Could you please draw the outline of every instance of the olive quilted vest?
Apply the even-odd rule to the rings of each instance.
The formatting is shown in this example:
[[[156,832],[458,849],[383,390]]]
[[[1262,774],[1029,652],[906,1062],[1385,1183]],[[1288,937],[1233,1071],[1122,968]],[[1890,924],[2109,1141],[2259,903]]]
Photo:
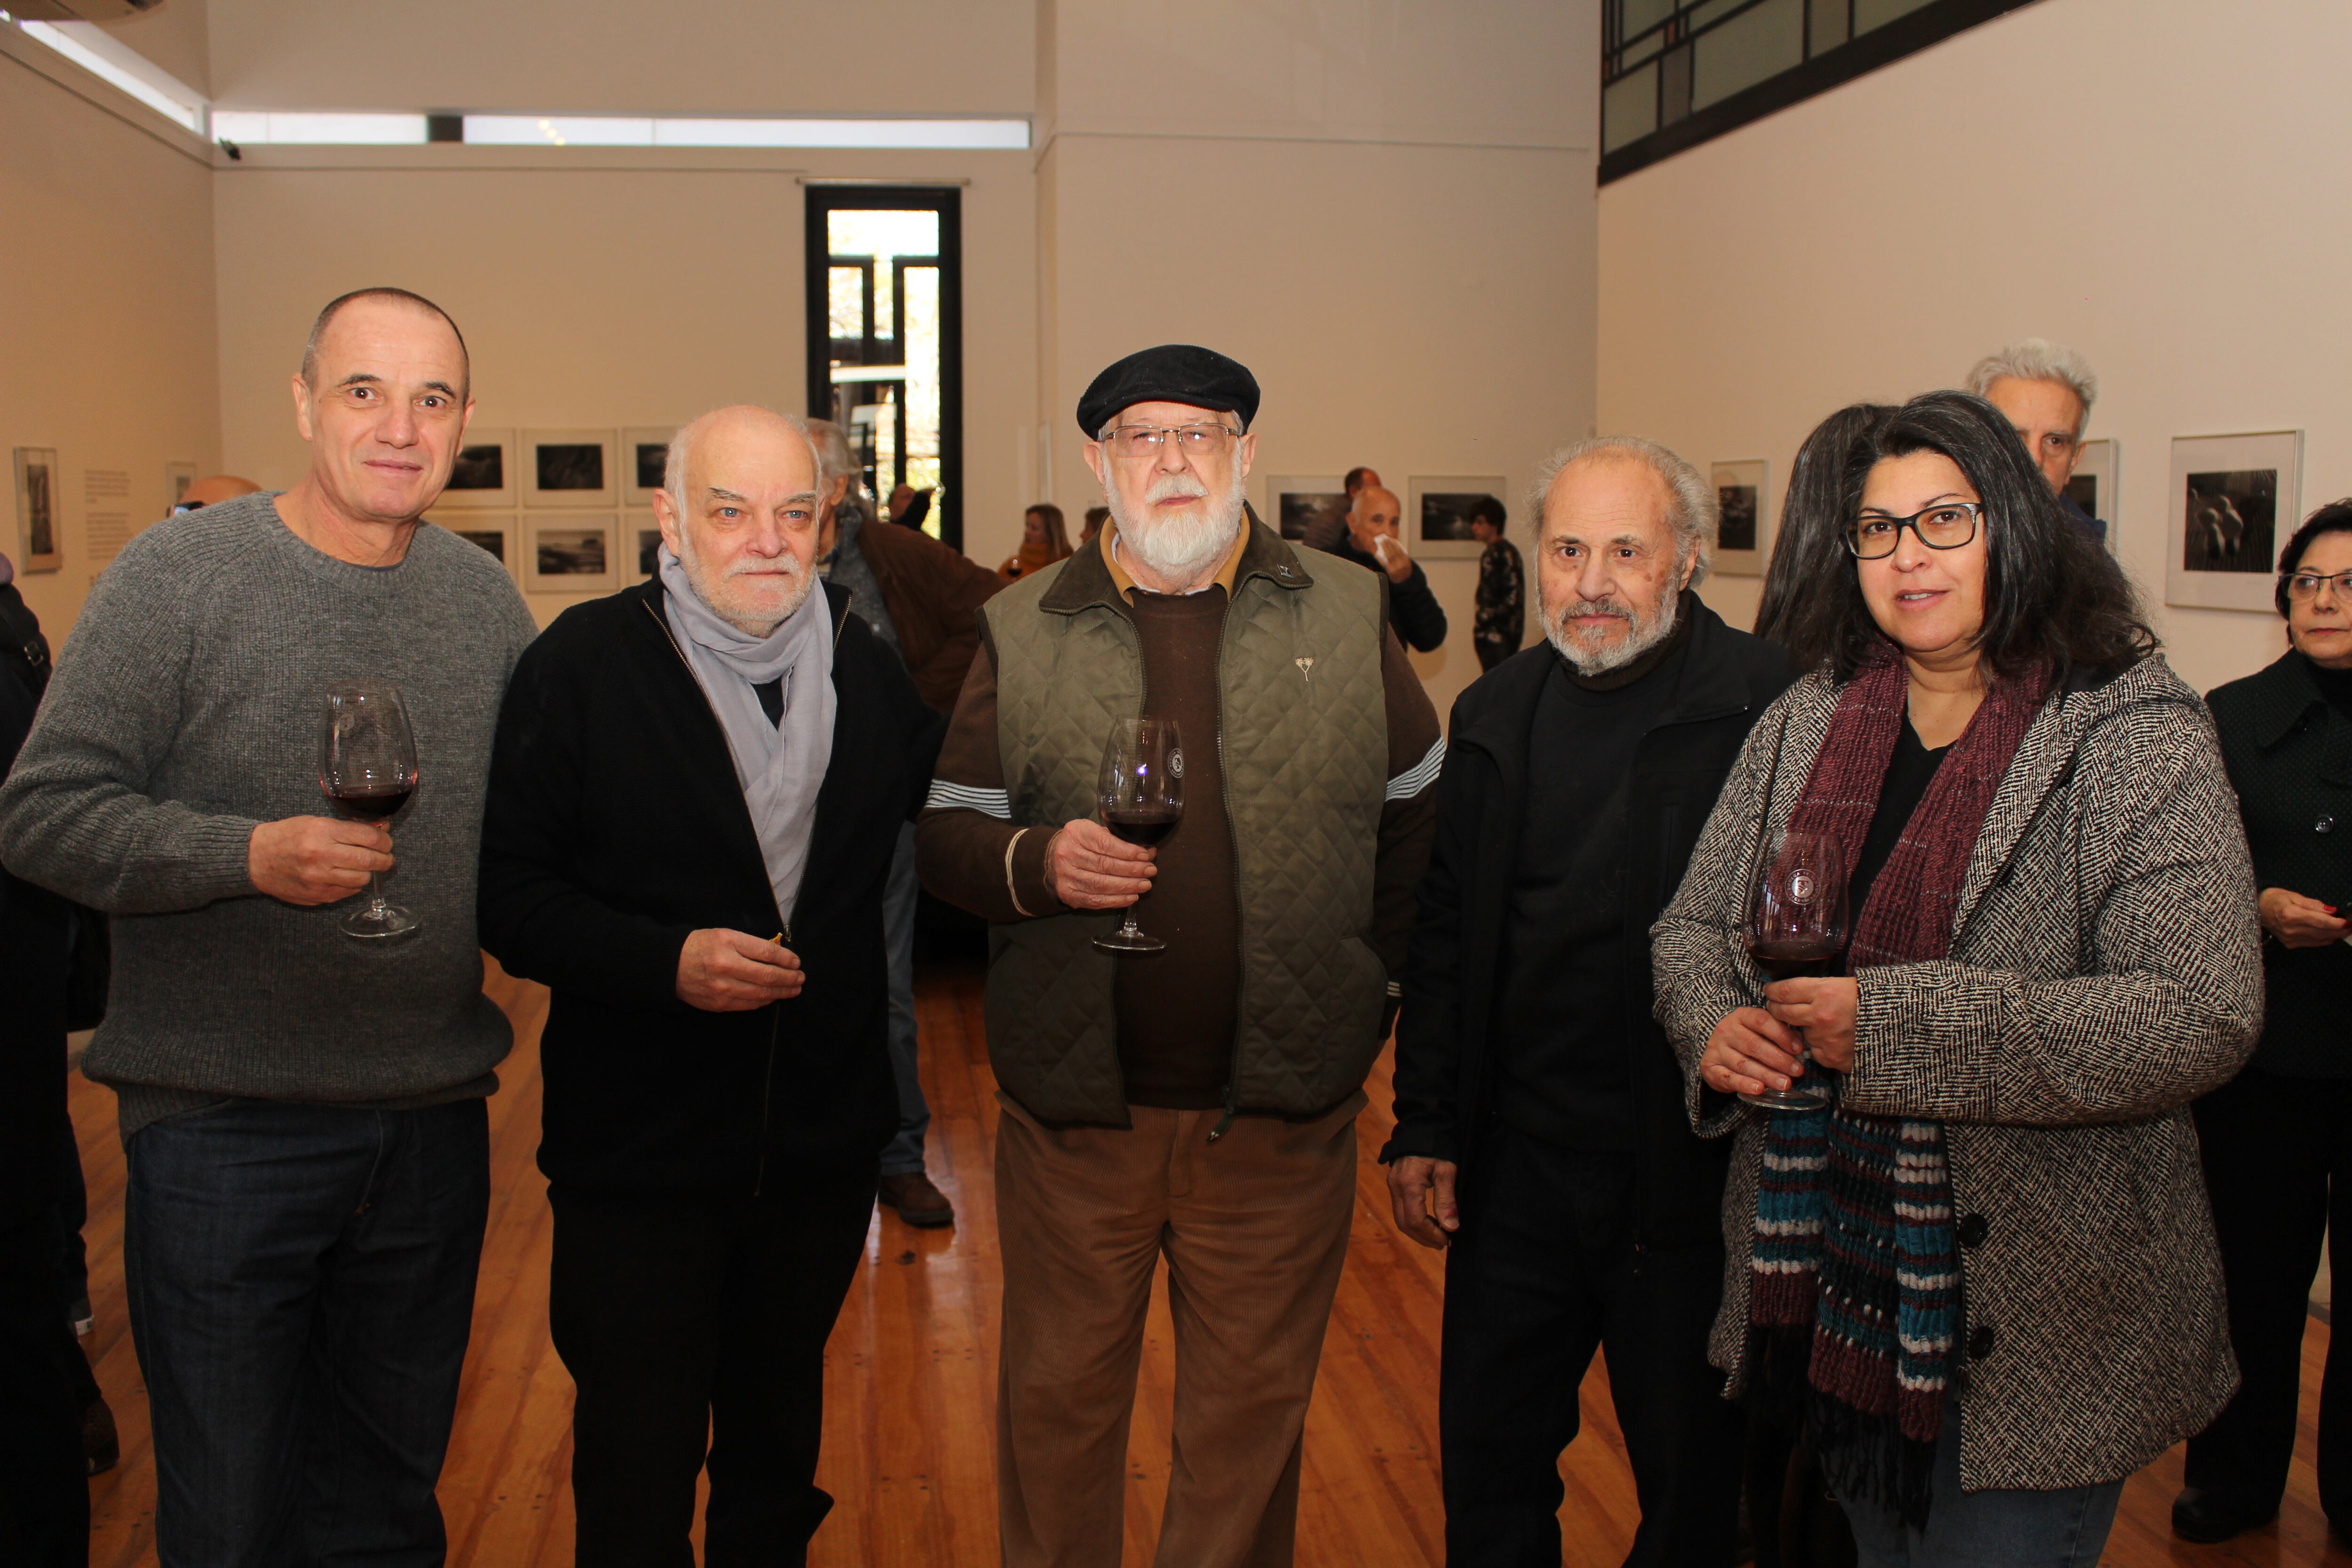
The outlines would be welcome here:
[[[1304,1114],[1329,1108],[1360,1087],[1377,1054],[1388,975],[1370,943],[1377,840],[1388,772],[1381,580],[1342,562],[1320,563],[1317,578],[1276,532],[1253,521],[1223,633],[1219,673],[1226,812],[1236,840],[1242,986],[1226,1110]],[[1013,823],[1046,830],[1097,814],[1097,776],[1111,721],[1140,713],[1143,683],[1139,636],[1097,551],[1084,550],[993,598],[981,612],[995,655],[999,744]],[[994,928],[985,1008],[992,1064],[1000,1086],[1034,1116],[1052,1121],[1129,1125],[1115,1035],[1114,959],[1090,945],[1117,918],[1089,910]]]

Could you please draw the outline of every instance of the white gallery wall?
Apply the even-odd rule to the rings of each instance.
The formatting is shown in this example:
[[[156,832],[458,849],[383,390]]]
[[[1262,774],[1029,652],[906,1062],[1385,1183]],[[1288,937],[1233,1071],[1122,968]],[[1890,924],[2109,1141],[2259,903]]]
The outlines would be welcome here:
[[[159,516],[168,503],[166,465],[179,460],[210,472],[219,455],[210,168],[199,143],[10,28],[0,34],[0,465],[18,447],[55,449],[61,563],[55,573],[25,572],[13,494],[0,526],[0,551],[16,560],[19,588],[55,644],[61,644],[94,578],[128,532]]]
[[[2352,142],[2340,129],[2341,63],[2352,55],[2352,10],[2338,0],[2242,0],[2226,6],[2140,0],[2044,0],[1612,184],[1601,191],[1599,401],[1601,426],[1654,436],[1697,461],[1768,458],[1776,510],[1794,447],[1835,406],[1958,384],[1975,359],[2005,341],[2035,334],[2074,345],[2095,363],[2103,389],[2087,434],[2121,442],[2119,548],[2182,675],[2202,690],[2262,667],[2284,647],[2276,617],[2162,605],[2172,437],[2298,428],[2306,432],[2304,510],[2352,491],[2352,301],[2342,277],[2352,242]],[[1753,616],[1756,581],[1721,578],[1707,595],[1738,625]]]
[[[1074,405],[1097,371],[1125,353],[1162,342],[1200,342],[1243,361],[1263,387],[1255,500],[1265,510],[1270,476],[1332,474],[1369,464],[1402,497],[1412,476],[1495,475],[1505,479],[1517,538],[1528,538],[1519,495],[1547,451],[1591,428],[1594,309],[1593,146],[1597,105],[1598,4],[1522,1],[1362,0],[1341,5],[1208,4],[1175,16],[1108,0],[1042,0],[1040,27],[1039,272],[1041,434],[1056,500],[1073,510],[1095,500]],[[1423,560],[1451,623],[1444,648],[1414,660],[1442,715],[1479,670],[1469,639],[1475,561]]]

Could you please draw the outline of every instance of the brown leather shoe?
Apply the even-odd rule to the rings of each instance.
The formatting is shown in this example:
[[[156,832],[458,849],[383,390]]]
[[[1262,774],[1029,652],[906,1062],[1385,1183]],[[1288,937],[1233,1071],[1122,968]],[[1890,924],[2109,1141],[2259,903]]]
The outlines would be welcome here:
[[[879,1179],[877,1202],[897,1211],[902,1221],[916,1227],[931,1228],[951,1226],[955,1217],[951,1203],[923,1172],[884,1174]]]
[[[86,1407],[81,1415],[80,1427],[87,1473],[93,1476],[110,1470],[120,1462],[120,1444],[116,1423],[109,1406],[102,1396]]]

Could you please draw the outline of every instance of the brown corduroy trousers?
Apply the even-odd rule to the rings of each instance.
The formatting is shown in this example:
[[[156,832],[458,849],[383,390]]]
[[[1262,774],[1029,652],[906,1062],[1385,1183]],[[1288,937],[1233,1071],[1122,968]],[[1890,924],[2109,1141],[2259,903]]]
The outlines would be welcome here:
[[[1045,1128],[1003,1095],[995,1146],[996,1194],[1004,1280],[997,1444],[1003,1568],[1118,1568],[1121,1556],[1127,1440],[1154,1267],[1166,1255],[1176,1363],[1171,1479],[1156,1560],[1160,1568],[1286,1568],[1292,1561],[1304,1422],[1349,1238],[1356,1156],[1353,1121],[1366,1101],[1360,1092],[1311,1122],[1242,1116],[1215,1144],[1206,1142],[1221,1113],[1132,1107],[1133,1128]]]

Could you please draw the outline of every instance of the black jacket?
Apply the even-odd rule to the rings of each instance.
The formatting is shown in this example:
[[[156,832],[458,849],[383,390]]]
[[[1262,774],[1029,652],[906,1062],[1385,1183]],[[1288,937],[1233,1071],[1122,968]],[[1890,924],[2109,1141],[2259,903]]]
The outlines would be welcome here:
[[[790,939],[807,975],[800,996],[748,1013],[690,1009],[674,993],[679,952],[693,929],[727,928],[767,937],[783,927],[723,731],[667,625],[659,579],[565,612],[521,657],[503,702],[488,781],[479,888],[481,942],[510,973],[549,984],[554,995],[542,1038],[543,1134],[539,1163],[551,1181],[619,1194],[754,1194],[783,1165],[842,1165],[872,1159],[897,1129],[896,1092],[885,1047],[887,986],[880,901],[900,826],[921,803],[945,722],[921,701],[902,663],[848,607],[847,590],[824,585],[835,628],[835,731]]]
[[[58,896],[0,869],[0,1229],[28,1220],[63,1196],[58,1189],[59,1143],[69,1137],[67,1085],[66,1006],[69,906]],[[49,649],[37,619],[13,585],[0,585],[0,778],[5,776],[28,733],[50,672]]]
[[[1419,562],[1411,564],[1409,576],[1402,584],[1389,583],[1390,622],[1407,647],[1423,653],[1433,652],[1444,644],[1448,629],[1448,621]],[[1344,534],[1328,552],[1363,567],[1386,580],[1386,570],[1373,556],[1355,549],[1350,539]]]
[[[2324,699],[2302,655],[2290,651],[2263,671],[2213,690],[2209,697],[2225,764],[2239,800],[2258,888],[2283,888],[2345,910],[2352,909],[2352,720],[2334,710]],[[2263,944],[2268,1003],[2264,1028],[2252,1066],[2292,1077],[2352,1078],[2352,1020],[2345,1009],[2352,989],[2352,949],[2340,942],[2292,951],[2267,938]]]
[[[1493,1081],[1508,912],[1521,822],[1534,807],[1526,762],[1535,711],[1556,651],[1546,642],[1507,659],[1468,689],[1454,705],[1439,793],[1439,826],[1404,979],[1393,1075],[1397,1130],[1381,1156],[1428,1155],[1457,1162],[1465,1183],[1474,1180],[1480,1143],[1499,1120]],[[1675,685],[1638,743],[1628,800],[1622,895],[1635,1138],[1635,1243],[1651,1247],[1717,1242],[1729,1140],[1700,1140],[1689,1128],[1678,1061],[1646,1003],[1653,993],[1650,928],[1675,893],[1693,849],[1753,721],[1794,678],[1781,649],[1727,626],[1694,597],[1685,599],[1693,620]]]

